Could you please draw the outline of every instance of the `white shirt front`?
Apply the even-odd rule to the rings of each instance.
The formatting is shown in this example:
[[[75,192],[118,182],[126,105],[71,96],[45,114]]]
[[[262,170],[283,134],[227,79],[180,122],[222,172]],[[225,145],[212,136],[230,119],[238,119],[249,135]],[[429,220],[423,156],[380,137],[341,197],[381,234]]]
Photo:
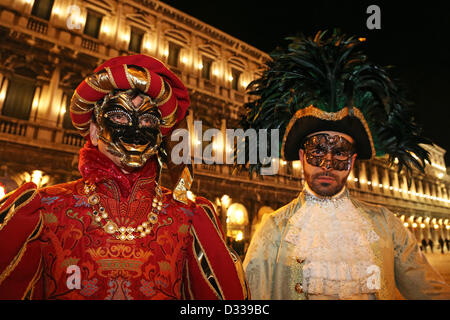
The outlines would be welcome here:
[[[317,197],[306,184],[305,203],[290,219],[289,223],[293,226],[286,235],[284,240],[295,244],[294,255],[305,260],[303,268],[303,289],[311,299],[315,297],[338,299],[369,298],[377,290],[371,284],[370,276],[372,275],[371,268],[376,265],[374,255],[370,244],[378,240],[378,236],[351,201],[345,188],[335,196],[325,198]]]

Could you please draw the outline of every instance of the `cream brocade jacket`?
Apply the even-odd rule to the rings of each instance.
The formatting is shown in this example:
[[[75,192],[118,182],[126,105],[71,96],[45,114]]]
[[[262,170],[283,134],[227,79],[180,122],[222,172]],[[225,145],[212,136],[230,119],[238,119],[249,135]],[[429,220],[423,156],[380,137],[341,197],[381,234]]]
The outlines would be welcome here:
[[[372,205],[350,197],[351,201],[377,234],[377,241],[371,242],[370,246],[374,254],[375,263],[379,269],[379,289],[375,293],[375,298],[391,300],[400,298],[399,291],[405,299],[450,299],[450,287],[428,262],[420,250],[415,238],[403,225],[401,221],[391,212],[382,206]],[[304,300],[309,298],[302,289],[304,259],[295,255],[295,245],[284,240],[290,229],[296,228],[289,223],[290,218],[298,211],[305,202],[305,190],[299,196],[290,203],[271,214],[264,216],[263,221],[253,237],[247,252],[244,263],[252,299],[265,300]]]

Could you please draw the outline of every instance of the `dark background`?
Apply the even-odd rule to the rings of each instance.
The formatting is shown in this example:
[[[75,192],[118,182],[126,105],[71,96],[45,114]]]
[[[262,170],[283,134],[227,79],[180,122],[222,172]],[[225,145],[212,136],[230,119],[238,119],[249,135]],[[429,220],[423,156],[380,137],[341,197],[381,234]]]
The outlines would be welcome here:
[[[242,1],[165,0],[164,2],[263,51],[269,53],[279,45],[286,45],[285,37],[299,33],[312,36],[319,30],[339,28],[347,34],[366,38],[367,52],[370,60],[381,65],[393,65],[392,75],[406,86],[409,98],[414,104],[414,112],[417,121],[424,129],[423,133],[438,145],[447,150],[446,163],[450,165],[450,148],[449,133],[450,105],[449,101],[450,89],[450,35],[450,5],[443,1],[402,1],[396,0],[388,1],[339,1],[323,0],[303,1],[299,0],[293,1],[278,0],[274,1]],[[370,4],[377,4],[381,10],[381,30],[369,30],[365,24],[370,15],[365,12]]]

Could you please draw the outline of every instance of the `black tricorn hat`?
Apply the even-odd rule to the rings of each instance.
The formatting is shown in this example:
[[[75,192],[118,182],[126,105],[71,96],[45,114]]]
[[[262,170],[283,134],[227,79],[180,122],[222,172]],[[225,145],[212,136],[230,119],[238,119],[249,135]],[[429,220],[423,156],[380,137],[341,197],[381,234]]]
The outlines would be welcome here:
[[[414,166],[422,171],[428,158],[428,152],[419,144],[431,144],[430,140],[422,136],[420,127],[415,123],[409,105],[402,92],[387,73],[387,69],[371,63],[359,48],[363,45],[365,39],[350,37],[335,30],[328,38],[326,31],[317,33],[314,38],[298,37],[286,38],[291,41],[286,49],[278,49],[271,54],[272,60],[267,63],[267,68],[259,78],[251,82],[248,87],[249,93],[254,99],[245,104],[246,114],[241,123],[244,129],[278,129],[281,147],[278,151],[282,159],[290,161],[299,160],[299,150],[305,137],[312,133],[322,131],[336,131],[350,135],[356,141],[356,148],[359,159],[371,159],[376,156],[388,155],[390,164],[397,163],[399,171],[404,167],[409,171]],[[255,170],[259,172],[263,164],[250,164],[250,173]],[[246,153],[254,147],[246,143]]]

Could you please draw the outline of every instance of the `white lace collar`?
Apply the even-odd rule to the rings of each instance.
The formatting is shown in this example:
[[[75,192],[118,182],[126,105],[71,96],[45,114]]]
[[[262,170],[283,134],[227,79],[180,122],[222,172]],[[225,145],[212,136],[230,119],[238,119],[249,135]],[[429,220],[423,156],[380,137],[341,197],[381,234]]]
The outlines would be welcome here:
[[[329,295],[344,297],[375,292],[374,288],[368,285],[368,277],[372,274],[368,271],[371,266],[376,265],[370,243],[378,240],[377,234],[372,230],[370,225],[362,216],[351,200],[345,188],[335,196],[325,198],[317,196],[307,186],[302,193],[302,205],[289,220],[290,227],[285,237],[286,241],[295,245],[293,252],[294,261],[298,257],[306,259],[303,268],[303,288],[308,294]]]

